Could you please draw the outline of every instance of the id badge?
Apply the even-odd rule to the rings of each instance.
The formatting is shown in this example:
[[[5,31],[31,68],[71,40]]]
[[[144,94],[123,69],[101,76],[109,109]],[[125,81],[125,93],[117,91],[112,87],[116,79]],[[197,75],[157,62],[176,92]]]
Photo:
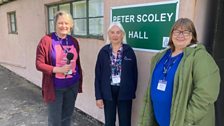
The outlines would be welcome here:
[[[157,87],[157,89],[161,91],[165,91],[166,90],[167,82],[166,80],[159,80]]]
[[[72,74],[72,69],[71,69],[66,73],[70,75]]]
[[[121,80],[119,75],[115,75],[117,76],[112,76],[112,83],[116,84],[121,82],[119,81]]]

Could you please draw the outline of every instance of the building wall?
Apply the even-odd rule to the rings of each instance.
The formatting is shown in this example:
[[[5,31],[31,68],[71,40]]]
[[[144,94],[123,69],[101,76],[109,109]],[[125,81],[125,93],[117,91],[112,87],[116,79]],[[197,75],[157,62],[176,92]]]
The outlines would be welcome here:
[[[37,43],[40,39],[46,32],[46,28],[43,2],[41,1],[35,0],[31,1],[27,0],[18,0],[20,1],[15,1],[1,6],[0,9],[0,19],[1,25],[0,23],[1,28],[0,33],[1,35],[0,40],[1,44],[0,63],[5,66],[14,71],[20,75],[37,84],[39,84],[40,74],[36,72],[35,65],[35,57],[36,47]],[[16,15],[18,34],[9,34],[8,31],[7,12],[11,12],[12,11],[16,11]]]
[[[41,37],[46,33],[47,29],[47,17],[45,4],[49,4],[54,3],[60,0],[18,0],[7,4],[0,6],[0,41],[1,45],[0,56],[0,64],[8,68],[18,74],[24,77],[38,86],[41,86],[41,73],[36,70],[35,65],[35,59],[36,47]],[[94,89],[94,75],[95,63],[97,55],[101,47],[105,44],[103,40],[78,38],[80,42],[81,53],[80,56],[83,69],[84,81],[84,93],[78,95],[76,106],[78,108],[97,119],[101,121],[104,121],[103,111],[97,108],[95,104]],[[144,93],[147,86],[150,68],[150,61],[152,57],[155,53],[146,52],[142,51],[135,51],[137,57],[138,63],[139,80],[138,81],[137,96],[133,103],[132,122],[134,126],[136,126],[143,98]],[[204,37],[205,21],[206,13],[202,10],[206,10],[206,5],[208,0],[180,0],[179,13],[179,17],[187,17],[191,19],[195,22],[196,27],[198,31],[199,41],[202,41]],[[104,5],[104,29],[104,38],[106,38],[106,30],[109,25],[110,19],[110,13],[111,7],[120,6],[140,4],[156,2],[161,2],[161,0],[105,0]],[[7,12],[16,11],[17,24],[18,34],[8,34]]]

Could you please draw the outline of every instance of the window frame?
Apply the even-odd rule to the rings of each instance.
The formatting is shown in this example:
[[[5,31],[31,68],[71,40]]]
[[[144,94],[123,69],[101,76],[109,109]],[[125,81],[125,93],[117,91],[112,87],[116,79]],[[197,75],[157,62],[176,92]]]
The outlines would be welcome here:
[[[50,8],[52,7],[56,7],[58,12],[60,9],[60,5],[67,4],[71,5],[70,6],[70,13],[73,19],[73,20],[80,19],[85,19],[86,21],[86,35],[78,35],[74,34],[74,30],[71,31],[71,35],[76,37],[85,38],[93,38],[97,39],[104,40],[103,37],[103,32],[104,32],[103,30],[101,35],[94,35],[90,34],[90,29],[89,24],[90,26],[89,22],[91,22],[88,20],[93,19],[104,19],[104,15],[100,16],[89,17],[89,1],[91,0],[75,0],[77,1],[72,1],[68,2],[58,3],[45,6],[47,7],[47,13],[48,17],[47,21],[48,27],[48,31],[46,32],[50,33],[51,32],[50,29],[50,22],[53,21],[54,23],[54,19],[50,19]],[[85,1],[86,3],[86,17],[76,18],[73,16],[73,3],[77,2],[81,2],[79,1]]]
[[[8,26],[8,33],[11,34],[18,34],[18,33],[17,29],[18,31],[17,26],[16,13],[16,11],[10,11],[12,12],[7,12]],[[12,20],[11,16],[13,16],[14,20],[14,22],[12,22]],[[13,30],[13,29],[13,24],[15,28],[15,30]]]

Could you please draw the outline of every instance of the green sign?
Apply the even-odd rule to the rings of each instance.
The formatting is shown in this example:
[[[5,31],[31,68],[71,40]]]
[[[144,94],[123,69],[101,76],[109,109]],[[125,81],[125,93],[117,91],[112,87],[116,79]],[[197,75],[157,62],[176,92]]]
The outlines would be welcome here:
[[[170,2],[157,3],[149,4],[144,4],[132,6],[112,7],[111,12],[111,21],[114,22],[121,22],[125,30],[126,34],[127,43],[136,49],[153,51],[154,50],[160,50],[167,46],[167,44],[169,40],[169,36],[171,28],[177,17],[178,2],[176,1],[172,1]]]

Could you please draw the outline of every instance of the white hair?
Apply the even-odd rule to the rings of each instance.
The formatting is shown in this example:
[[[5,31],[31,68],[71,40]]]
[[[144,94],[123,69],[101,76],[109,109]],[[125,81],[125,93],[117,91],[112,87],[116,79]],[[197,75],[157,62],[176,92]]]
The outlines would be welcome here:
[[[107,39],[106,44],[109,44],[110,43],[109,36],[108,34],[111,29],[113,26],[117,26],[122,32],[123,34],[123,38],[122,43],[126,44],[127,43],[126,38],[126,32],[125,32],[123,27],[121,23],[119,22],[112,22],[108,28],[107,31]]]

